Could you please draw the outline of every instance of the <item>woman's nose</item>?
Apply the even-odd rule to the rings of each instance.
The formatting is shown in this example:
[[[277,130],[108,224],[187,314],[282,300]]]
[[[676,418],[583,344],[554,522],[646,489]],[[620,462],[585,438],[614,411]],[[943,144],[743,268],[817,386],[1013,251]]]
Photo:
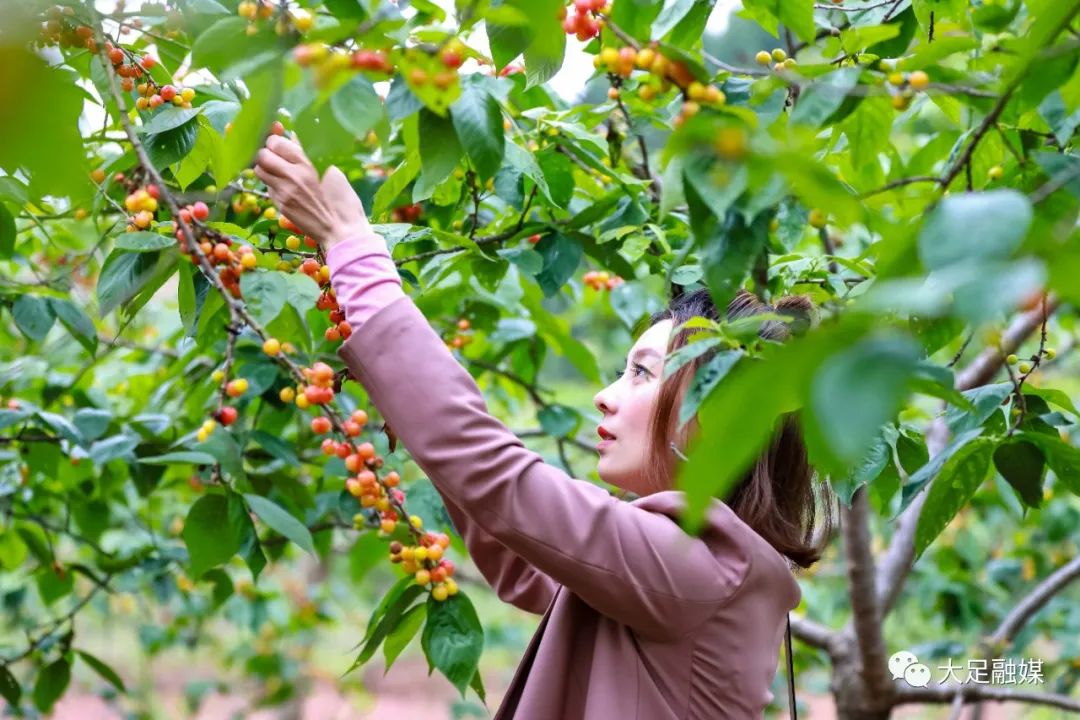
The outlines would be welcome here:
[[[597,393],[594,397],[594,403],[599,411],[606,415],[614,413],[615,409],[615,404],[613,398],[612,386],[609,385]]]

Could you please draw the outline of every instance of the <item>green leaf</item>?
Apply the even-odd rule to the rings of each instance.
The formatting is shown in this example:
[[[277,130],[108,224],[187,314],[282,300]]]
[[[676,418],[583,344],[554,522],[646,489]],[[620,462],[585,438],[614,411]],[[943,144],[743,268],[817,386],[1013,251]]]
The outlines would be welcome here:
[[[333,94],[329,101],[331,110],[338,122],[356,138],[363,138],[384,119],[386,115],[383,104],[371,83],[361,75],[356,75]]]
[[[427,605],[427,617],[422,636],[422,646],[429,663],[447,677],[463,696],[477,669],[484,642],[483,629],[471,601],[464,595],[459,593],[440,602],[429,597]]]
[[[71,677],[71,670],[69,661],[64,658],[59,658],[43,668],[39,673],[33,691],[32,696],[35,707],[43,713],[48,713],[56,702],[68,687]]]
[[[562,67],[567,39],[558,17],[559,10],[565,4],[560,0],[530,0],[528,7],[532,32],[532,39],[524,50],[524,56],[526,72],[526,89],[541,85],[553,77]]]
[[[452,122],[460,141],[482,180],[493,177],[501,165],[504,152],[504,134],[501,114],[498,103],[484,88],[474,82],[463,83],[461,96],[451,107]]]
[[[458,165],[463,153],[453,123],[449,117],[443,117],[425,108],[420,113],[418,118],[419,148],[422,170],[413,190],[413,200],[416,202],[430,198],[436,186],[448,177]]]
[[[299,466],[300,462],[291,445],[281,438],[261,430],[257,430],[251,433],[250,439],[258,444],[266,450],[269,454],[291,466]]]
[[[814,8],[812,0],[745,0],[744,5],[748,10],[765,13],[769,16],[773,17],[790,30],[800,39],[808,43],[814,40],[816,30],[813,16]],[[775,35],[775,30],[766,28]]]
[[[214,167],[215,178],[220,185],[231,182],[241,170],[249,165],[258,150],[263,144],[271,123],[275,115],[282,96],[282,68],[280,62],[274,62],[245,77],[245,84],[250,92],[249,98],[244,101],[232,124],[228,139],[224,146],[221,162]]]
[[[6,112],[0,120],[0,166],[8,177],[18,172],[29,180],[29,193],[35,199],[47,195],[87,200],[92,187],[85,176],[88,171],[79,122],[87,95],[77,82],[78,76],[59,62],[59,58],[49,60],[57,65],[51,68],[44,59],[29,51],[29,39],[4,31],[7,39],[0,49],[0,67],[5,68],[4,97],[11,104],[17,99],[19,112]],[[28,14],[10,15],[4,29],[17,27],[20,20],[30,21],[30,6],[6,3],[4,9],[25,9]],[[0,232],[0,257],[8,243]]]
[[[918,236],[919,255],[924,265],[931,271],[962,263],[970,265],[975,260],[1003,260],[1009,257],[1025,237],[1033,218],[1031,203],[1024,194],[1012,189],[1001,189],[977,193],[961,193],[948,196],[930,213]]]
[[[362,649],[350,669],[355,669],[372,658],[378,647],[390,632],[397,626],[408,607],[424,592],[423,588],[415,584],[412,577],[407,576],[394,586],[374,613],[365,636]]]
[[[311,533],[305,525],[292,515],[275,503],[267,498],[257,495],[247,493],[242,495],[251,508],[269,527],[298,545],[306,551],[314,555],[315,551]]]
[[[195,449],[212,455],[227,473],[235,477],[240,478],[244,477],[242,452],[232,433],[223,429],[222,431],[211,433],[207,440],[196,444]]]
[[[118,434],[96,442],[91,445],[88,452],[91,459],[96,465],[100,466],[115,459],[124,458],[134,461],[135,457],[132,451],[141,442],[138,437],[125,434]]]
[[[207,29],[198,34],[192,46],[192,68],[208,68],[223,80],[241,77],[246,81],[262,65],[280,57],[281,51],[277,49],[279,41],[272,29],[273,22],[260,23],[262,31],[250,36],[247,32],[249,22],[242,17],[230,16],[218,20]]]
[[[793,339],[781,345],[766,346],[760,359],[747,363],[739,363],[699,407],[698,420],[701,430],[689,452],[689,461],[679,465],[677,487],[686,491],[688,502],[684,525],[689,531],[696,528],[710,499],[715,496],[723,500],[770,440],[778,416],[799,409],[803,402],[811,379],[826,357],[853,344],[865,331],[866,319],[850,316],[835,324]],[[730,412],[735,406],[742,409],[737,413]]]
[[[921,354],[918,347],[907,338],[896,336],[867,338],[828,359],[813,380],[809,405],[812,427],[806,428],[807,434],[820,433],[828,451],[825,458],[816,458],[830,470],[840,475],[863,458],[874,442],[882,426],[892,418],[908,390],[908,384]]]
[[[397,166],[375,194],[372,206],[372,217],[379,217],[388,209],[398,196],[419,173],[421,169],[421,163],[418,151],[407,155],[402,163]]]
[[[695,6],[699,4],[697,0],[675,0],[674,4],[668,3],[667,5],[653,24],[652,31],[652,37],[661,38],[678,25]],[[712,3],[699,3],[707,6]]]
[[[184,158],[193,149],[199,130],[199,126],[194,118],[188,122],[163,132],[149,135],[142,141],[152,164],[160,171]]]
[[[10,211],[4,203],[0,202],[0,260],[10,259],[14,251],[14,246],[16,238],[16,227],[14,219]]]
[[[11,707],[18,707],[22,692],[21,686],[6,665],[0,665],[0,694],[8,703]]]
[[[393,629],[389,632],[383,644],[383,649],[385,665],[384,670],[384,676],[404,649],[408,646],[423,624],[426,617],[426,605],[418,604],[408,610]]]
[[[57,298],[49,298],[48,302],[54,315],[68,331],[89,353],[93,354],[96,350],[98,341],[96,329],[92,320],[83,310],[70,301]]]
[[[79,432],[86,440],[91,441],[98,439],[106,430],[114,417],[109,410],[87,407],[78,409],[72,421]]]
[[[148,122],[138,127],[137,131],[141,134],[149,135],[162,133],[186,124],[202,112],[202,107],[184,108],[173,105],[169,105],[155,112]]]
[[[240,529],[230,519],[230,503],[239,502],[220,494],[209,494],[199,498],[189,510],[183,529],[182,535],[189,554],[192,577],[198,578],[208,569],[225,563],[240,551],[241,539]]]
[[[20,295],[16,299],[11,308],[12,315],[18,329],[28,338],[35,341],[41,341],[47,336],[55,321],[55,317],[52,307],[46,299],[31,295]]]
[[[572,277],[580,263],[583,255],[583,250],[580,244],[574,240],[559,233],[555,233],[546,236],[533,247],[543,258],[543,269],[534,277],[543,291],[545,297],[550,297],[558,292],[561,287]]]
[[[133,252],[151,252],[175,246],[177,242],[174,238],[151,232],[133,232],[121,234],[115,238],[114,245],[116,249]]]
[[[1068,444],[1056,436],[1037,432],[1025,432],[1019,437],[1037,446],[1042,451],[1048,465],[1060,481],[1076,495],[1080,496],[1080,449]]]
[[[154,277],[160,255],[158,251],[142,252],[129,252],[121,250],[115,250],[107,257],[98,279],[97,294],[100,316],[104,317],[117,307],[134,297]]]
[[[209,120],[203,119],[199,121],[194,145],[187,155],[180,161],[174,169],[174,177],[182,189],[186,189],[206,171],[214,157],[222,153],[222,139],[212,127]]]
[[[93,655],[83,650],[76,650],[76,652],[95,672],[112,685],[115,689],[121,693],[126,693],[126,687],[123,681],[113,668]]]
[[[521,302],[528,309],[530,316],[537,329],[554,350],[566,356],[585,378],[595,383],[601,383],[599,368],[594,355],[585,345],[572,336],[567,321],[563,318],[554,316],[543,307],[539,290],[535,285],[528,285]]]
[[[946,462],[936,480],[931,484],[916,527],[915,554],[916,560],[949,523],[974,494],[987,476],[990,467],[995,444],[991,438],[977,438],[956,451]]]
[[[836,70],[813,82],[801,92],[790,118],[792,123],[817,127],[827,124],[845,102],[857,84],[862,71],[860,67],[850,67]]]
[[[245,272],[240,279],[241,292],[248,309],[259,323],[265,326],[274,320],[280,313],[288,298],[289,285],[283,273],[276,271]]]
[[[547,434],[557,438],[567,437],[575,431],[581,419],[578,413],[572,408],[564,405],[552,404],[541,408],[536,415],[542,427]]]
[[[195,451],[179,451],[151,457],[138,458],[138,462],[145,464],[152,465],[184,464],[207,465],[212,465],[217,462],[216,458],[208,453]]]
[[[1013,439],[1000,445],[993,453],[993,461],[996,468],[1001,475],[1017,493],[1022,501],[1029,507],[1039,508],[1043,499],[1042,479],[1046,465],[1043,452],[1033,444],[1023,439]]]
[[[679,411],[678,425],[682,426],[696,414],[702,402],[729,372],[744,354],[741,350],[719,352],[695,371],[693,379],[683,398]],[[706,343],[695,343],[700,346]]]

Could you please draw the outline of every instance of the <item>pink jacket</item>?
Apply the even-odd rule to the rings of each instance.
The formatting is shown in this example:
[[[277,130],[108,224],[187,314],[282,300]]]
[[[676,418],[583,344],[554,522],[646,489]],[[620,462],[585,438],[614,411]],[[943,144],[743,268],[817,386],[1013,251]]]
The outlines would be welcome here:
[[[490,413],[476,384],[399,285],[397,296],[365,318],[338,352],[381,414],[439,491],[480,572],[504,601],[543,617],[495,717],[499,720],[708,720],[760,718],[770,700],[787,613],[798,604],[802,595],[785,559],[718,499],[709,510],[707,528],[699,539],[687,535],[674,520],[685,499],[680,491],[664,491],[627,503],[588,482],[576,480],[544,461]],[[336,289],[342,265],[331,265]]]

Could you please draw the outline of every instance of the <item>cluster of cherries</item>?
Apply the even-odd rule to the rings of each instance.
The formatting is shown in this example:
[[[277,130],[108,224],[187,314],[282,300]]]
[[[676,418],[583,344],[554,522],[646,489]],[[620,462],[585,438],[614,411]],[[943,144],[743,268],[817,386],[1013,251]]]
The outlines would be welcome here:
[[[786,51],[781,48],[774,48],[771,52],[766,50],[761,50],[754,56],[757,63],[767,67],[771,65],[773,70],[778,71],[794,69],[797,63],[794,58],[788,57]]]
[[[895,110],[903,111],[909,107],[915,92],[926,90],[929,86],[930,80],[926,72],[918,70],[909,73],[893,70],[887,76],[888,84],[896,89],[890,100]]]
[[[128,219],[127,232],[134,232],[149,228],[154,219],[154,214],[158,208],[158,201],[160,197],[160,189],[152,183],[142,187],[135,189],[126,196],[124,202],[125,209],[132,214]],[[95,181],[99,175],[94,175]]]
[[[199,248],[210,264],[218,268],[218,276],[225,289],[235,298],[241,298],[240,277],[245,271],[254,269],[259,264],[252,245],[235,243],[232,239],[223,235],[217,237],[216,242],[212,242],[211,236],[205,232],[199,242]],[[180,219],[190,225],[194,221],[204,222],[209,216],[209,207],[204,203],[200,201],[180,208]],[[191,262],[197,264],[198,260],[184,234],[179,222],[175,226],[175,234],[181,253],[188,255]]]
[[[587,271],[583,277],[583,282],[594,290],[611,290],[626,282],[620,275],[612,275],[606,271]]]
[[[196,92],[193,88],[178,88],[170,84],[157,86],[152,80],[140,83],[135,88],[139,96],[135,102],[136,109],[141,111],[155,109],[163,104],[170,103],[178,107],[190,109]],[[126,78],[121,82],[125,90],[131,91],[130,78]]]
[[[647,103],[674,86],[681,90],[685,100],[673,123],[677,127],[700,111],[702,103],[717,106],[726,103],[726,96],[719,87],[699,81],[684,62],[667,57],[654,47],[650,46],[639,49],[627,46],[620,48],[604,47],[594,60],[594,67],[627,79],[636,68],[650,75],[639,84],[638,96]],[[620,90],[614,87],[609,90],[609,98],[616,101],[620,96]]]
[[[316,73],[315,79],[317,83],[324,83],[337,72],[349,69],[370,72],[384,77],[395,73],[396,67],[387,50],[363,48],[352,51],[332,47],[322,42],[313,42],[298,44],[293,50],[293,58],[300,67],[312,67]],[[411,86],[420,87],[430,84],[443,91],[458,81],[457,71],[465,60],[465,46],[456,38],[452,38],[442,47],[433,53],[417,48],[405,49],[405,64],[411,68],[404,75]]]
[[[421,203],[414,203],[402,206],[393,209],[391,215],[394,222],[409,223],[415,223],[421,217],[423,209]]]
[[[321,86],[328,83],[333,76],[346,69],[361,70],[376,73],[382,78],[393,73],[395,68],[385,51],[362,49],[351,52],[346,50],[332,47],[321,41],[299,44],[293,48],[293,58],[299,66],[313,68],[315,84]]]
[[[331,403],[334,397],[334,370],[327,364],[320,361],[302,371],[308,384],[301,384],[294,390],[288,387],[281,390],[279,397],[284,402],[295,402],[297,407],[304,410],[313,405],[325,405]],[[328,432],[331,427],[327,426],[322,432]],[[312,429],[321,434],[314,424]],[[321,418],[328,423],[329,418]]]
[[[51,6],[45,13],[46,18],[41,25],[38,42],[43,45],[59,45],[64,48],[74,48],[83,47],[93,53],[97,53],[97,44],[93,37],[94,33],[91,27],[73,22],[70,18],[75,14],[74,8],[70,6]]]
[[[573,15],[569,14],[566,7],[560,8],[558,17],[562,22],[562,26],[566,34],[576,36],[578,40],[583,42],[597,36],[603,26],[603,19],[597,16],[610,12],[610,6],[607,0],[574,0],[573,4],[575,12]]]
[[[443,557],[450,543],[449,536],[444,533],[423,532],[417,545],[406,545],[398,541],[392,541],[389,548],[390,552],[389,558],[392,563],[399,564],[405,573],[413,576],[416,583],[421,586],[430,586],[430,592],[433,599],[439,602],[445,601],[449,596],[458,594],[458,586],[452,576],[455,569],[453,562]],[[419,516],[411,516],[410,521],[417,530],[423,528]]]
[[[452,338],[443,341],[449,349],[459,349],[469,344],[473,341],[472,335],[468,332],[471,327],[470,321],[466,318],[460,318],[456,324],[456,329]]]
[[[336,342],[348,339],[353,331],[351,325],[346,319],[344,311],[339,305],[331,285],[329,266],[310,256],[300,264],[299,271],[310,277],[318,284],[322,291],[316,302],[317,309],[328,313],[331,324],[324,333],[324,337],[327,341]],[[280,216],[279,225],[290,232],[305,236],[303,243],[309,247],[317,247],[315,240],[305,234],[285,216]],[[291,250],[298,250],[301,242],[297,235],[293,235],[286,239],[286,247]]]
[[[258,21],[272,18],[276,11],[275,4],[266,0],[242,0],[237,7],[237,12],[239,16],[249,21],[246,32],[249,36],[257,33],[259,28]],[[284,35],[289,31],[290,27],[301,33],[305,33],[314,26],[314,17],[309,11],[301,8],[292,9],[287,15],[280,15],[274,31],[279,35]]]

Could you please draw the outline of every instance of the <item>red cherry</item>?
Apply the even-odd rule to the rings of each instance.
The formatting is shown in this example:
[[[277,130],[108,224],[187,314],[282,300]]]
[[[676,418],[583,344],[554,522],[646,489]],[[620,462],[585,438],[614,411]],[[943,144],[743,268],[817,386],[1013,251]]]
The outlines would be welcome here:
[[[336,454],[337,442],[330,438],[325,438],[321,444],[321,451],[326,455],[332,455]]]
[[[271,127],[271,133],[275,135],[282,136],[285,134],[285,129],[283,125],[280,121],[275,120]]]
[[[141,60],[141,64],[144,69],[149,70],[156,66],[157,60],[153,57],[149,55],[145,55]]]
[[[349,457],[349,456],[353,454],[353,449],[349,443],[343,442],[344,443],[339,443],[336,449],[336,454],[338,458],[345,459]]]
[[[330,431],[332,427],[331,421],[326,416],[317,416],[311,420],[310,426],[312,431],[317,434],[324,434]]]
[[[461,66],[464,60],[458,52],[451,50],[445,50],[441,57],[444,66],[451,69],[455,69]]]
[[[200,221],[205,221],[209,216],[209,209],[205,202],[197,201],[191,207],[191,216]]]
[[[171,102],[176,95],[177,95],[177,91],[175,87],[171,85],[166,85],[161,88],[159,92],[161,96],[164,101]]]
[[[238,413],[235,407],[230,406],[226,406],[216,413],[216,418],[223,426],[228,426],[234,423],[237,419]]]

